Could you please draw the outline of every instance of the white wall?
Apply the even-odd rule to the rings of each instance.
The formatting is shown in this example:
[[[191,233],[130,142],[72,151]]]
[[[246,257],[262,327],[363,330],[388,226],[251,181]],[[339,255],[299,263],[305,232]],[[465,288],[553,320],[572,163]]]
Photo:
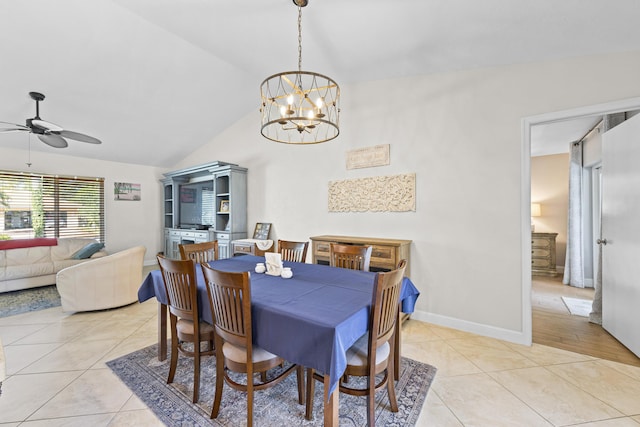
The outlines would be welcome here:
[[[133,246],[142,245],[146,246],[145,264],[154,263],[156,253],[161,251],[164,243],[161,219],[161,185],[159,180],[164,169],[145,166],[74,157],[37,151],[31,153],[32,167],[26,167],[27,152],[23,150],[4,149],[0,145],[0,170],[29,171],[43,173],[105,178],[105,215],[106,249],[110,254]],[[115,201],[113,195],[114,182],[141,183],[141,201]]]
[[[526,288],[526,275],[522,270],[522,162],[523,157],[522,119],[530,116],[611,101],[640,95],[640,53],[594,56],[551,62],[518,65],[363,83],[342,85],[341,134],[335,141],[311,146],[288,146],[268,141],[260,136],[258,108],[178,164],[176,168],[202,163],[206,159],[235,162],[249,169],[249,228],[256,222],[273,222],[273,238],[302,239],[321,234],[338,234],[411,239],[411,278],[421,292],[415,317],[483,334],[526,343],[530,338],[525,327],[522,290]],[[350,178],[408,173],[417,173],[417,211],[409,213],[328,213],[327,208],[328,181]],[[391,162],[389,166],[346,171],[345,154],[348,150],[384,143],[391,143]]]

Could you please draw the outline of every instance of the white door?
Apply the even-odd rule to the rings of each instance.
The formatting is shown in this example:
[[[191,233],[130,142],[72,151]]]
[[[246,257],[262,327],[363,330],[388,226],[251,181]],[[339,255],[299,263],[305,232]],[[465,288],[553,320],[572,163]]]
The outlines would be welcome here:
[[[603,327],[636,355],[640,356],[640,115],[637,115],[603,134],[602,143],[603,160],[602,165],[602,236],[603,242],[602,301]]]

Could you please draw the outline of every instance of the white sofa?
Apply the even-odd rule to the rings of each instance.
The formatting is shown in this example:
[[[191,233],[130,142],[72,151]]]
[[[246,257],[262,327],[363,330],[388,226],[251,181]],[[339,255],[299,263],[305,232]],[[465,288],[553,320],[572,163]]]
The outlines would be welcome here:
[[[57,240],[57,244],[53,246],[38,246],[0,250],[0,293],[17,290],[55,284],[56,275],[61,269],[88,261],[88,259],[71,259],[74,253],[91,243],[97,242],[97,240],[84,238],[62,238]],[[95,258],[108,255],[102,250],[91,257]]]
[[[56,280],[57,289],[61,297],[62,310],[66,312],[71,311],[76,312],[98,310],[123,306],[138,301],[137,293],[142,280],[144,257],[146,250],[144,246],[137,246],[120,252],[66,268],[58,272]]]

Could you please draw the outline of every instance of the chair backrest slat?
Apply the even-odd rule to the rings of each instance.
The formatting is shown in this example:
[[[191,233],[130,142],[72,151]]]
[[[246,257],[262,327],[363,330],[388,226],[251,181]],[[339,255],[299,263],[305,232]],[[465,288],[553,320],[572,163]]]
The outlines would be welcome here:
[[[195,263],[191,260],[173,260],[159,255],[157,258],[163,278],[167,299],[167,304],[171,313],[183,319],[193,320],[198,318],[197,292],[195,269]]]
[[[346,245],[331,243],[330,246],[330,266],[355,270],[369,271],[370,262],[372,250],[372,246],[350,245]]]
[[[225,340],[235,345],[244,347],[251,346],[251,295],[249,274],[245,272],[228,272],[216,270],[205,263],[202,267],[214,321],[214,326],[218,335]]]
[[[278,240],[278,250],[282,257],[282,261],[300,262],[304,263],[306,261],[306,257],[308,246],[308,242],[299,242],[282,240]]]
[[[387,341],[394,332],[398,318],[399,300],[406,264],[402,264],[400,268],[389,272],[377,273],[374,287],[370,329],[372,334],[372,342],[380,345]]]
[[[180,253],[183,260],[191,259],[200,264],[219,259],[218,244],[218,240],[213,240],[215,241],[189,244],[183,244],[179,245]]]

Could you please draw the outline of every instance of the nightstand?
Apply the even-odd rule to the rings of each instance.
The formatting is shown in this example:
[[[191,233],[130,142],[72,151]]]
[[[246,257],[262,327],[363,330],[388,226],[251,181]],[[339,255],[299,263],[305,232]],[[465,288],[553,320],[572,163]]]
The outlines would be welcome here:
[[[531,263],[532,275],[549,276],[557,276],[556,263],[556,238],[559,233],[535,233],[531,233]]]

